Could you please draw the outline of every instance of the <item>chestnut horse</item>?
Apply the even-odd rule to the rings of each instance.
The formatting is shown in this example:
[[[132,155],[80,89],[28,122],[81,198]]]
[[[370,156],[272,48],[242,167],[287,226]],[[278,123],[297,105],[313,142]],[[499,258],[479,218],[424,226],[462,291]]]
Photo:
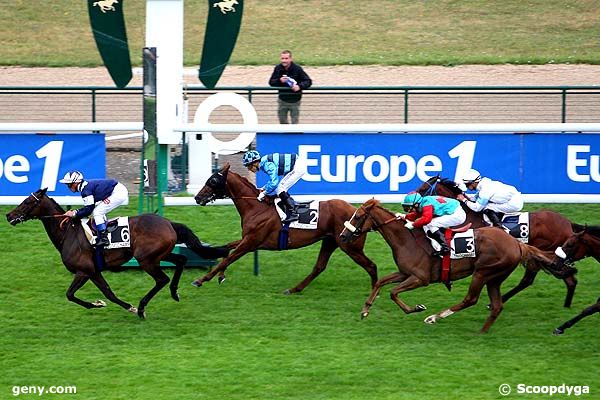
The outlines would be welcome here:
[[[570,268],[570,264],[575,260],[590,256],[600,262],[600,227],[594,226],[586,226],[583,231],[573,234],[562,246],[557,249],[553,269],[562,270],[565,275],[573,274],[574,270]],[[587,316],[600,312],[600,297],[596,303],[588,307],[575,317],[567,321],[553,331],[557,335],[563,334],[566,329],[571,327],[580,320]]]
[[[160,261],[168,261],[175,264],[175,271],[170,284],[171,297],[176,301],[180,301],[177,291],[180,278],[187,258],[183,255],[171,253],[176,243],[184,243],[192,250],[201,256],[207,258],[223,257],[228,254],[228,250],[203,245],[193,232],[185,225],[173,222],[154,214],[146,214],[129,218],[129,230],[131,247],[104,250],[105,260],[105,268],[111,270],[119,270],[121,265],[134,257],[138,260],[139,266],[155,280],[155,286],[141,299],[137,308],[117,297],[111,289],[94,262],[94,249],[88,240],[80,222],[64,216],[64,211],[55,200],[47,196],[46,189],[40,189],[26,198],[22,203],[6,215],[8,222],[13,226],[31,219],[40,219],[51,241],[59,252],[63,263],[68,270],[75,275],[71,284],[67,291],[67,299],[88,309],[105,307],[106,303],[101,300],[90,302],[77,298],[75,294],[88,280],[92,281],[108,299],[140,317],[145,319],[145,307],[154,296],[158,292],[169,282],[169,278],[160,268]]]
[[[555,249],[559,246],[575,232],[583,230],[583,226],[572,222],[562,215],[556,212],[548,210],[542,210],[529,213],[529,235],[528,244],[537,248],[547,253],[550,258]],[[455,198],[463,192],[454,181],[438,176],[434,176],[422,184],[416,191],[423,195],[437,194],[446,197]],[[526,269],[522,279],[515,287],[502,296],[503,302],[507,302],[513,296],[533,284],[539,270],[533,267]],[[467,222],[471,222],[473,228],[489,226],[484,220],[482,213],[471,210],[468,206],[461,204],[467,215]],[[573,274],[564,278],[567,291],[563,307],[570,307],[576,289],[577,281]]]
[[[411,308],[398,297],[399,293],[441,281],[441,257],[432,256],[432,248],[426,241],[424,232],[420,229],[413,232],[405,227],[406,220],[381,206],[378,200],[370,199],[362,205],[346,224],[341,236],[345,242],[357,239],[370,230],[376,230],[380,233],[391,248],[398,271],[384,277],[377,281],[361,312],[361,318],[367,317],[373,303],[383,286],[392,283],[400,283],[391,290],[391,299],[407,314],[425,310],[423,303]],[[546,268],[551,262],[540,250],[517,241],[501,229],[486,227],[474,230],[476,257],[451,260],[450,280],[454,281],[472,275],[472,280],[467,295],[462,302],[426,318],[424,322],[432,324],[452,314],[477,303],[482,289],[486,286],[491,301],[490,314],[481,330],[482,334],[487,332],[502,310],[503,304],[500,289],[502,283],[520,263]]]
[[[231,198],[241,218],[242,230],[242,239],[228,245],[234,250],[207,274],[191,283],[198,287],[210,280],[219,272],[219,280],[224,279],[223,274],[228,266],[244,255],[257,249],[272,250],[280,250],[279,235],[282,228],[282,222],[272,203],[261,202],[256,199],[260,191],[249,180],[230,170],[230,164],[225,164],[221,169],[210,177],[195,197],[196,203],[204,206],[211,201],[227,197]],[[319,202],[319,215],[316,229],[298,229],[290,228],[287,248],[292,249],[300,248],[321,241],[321,248],[316,263],[308,276],[294,287],[286,290],[285,294],[300,292],[325,270],[330,256],[338,247],[364,269],[370,275],[372,288],[377,280],[377,267],[363,252],[366,238],[362,238],[351,244],[342,243],[339,236],[343,228],[344,221],[351,217],[356,209],[351,204],[338,199]]]

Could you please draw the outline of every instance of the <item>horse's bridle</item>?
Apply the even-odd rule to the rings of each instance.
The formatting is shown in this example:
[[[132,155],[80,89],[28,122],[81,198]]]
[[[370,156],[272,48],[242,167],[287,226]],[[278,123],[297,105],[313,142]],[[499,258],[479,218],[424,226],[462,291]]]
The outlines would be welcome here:
[[[370,231],[377,231],[383,226],[395,221],[401,220],[405,220],[402,216],[398,214],[391,218],[390,218],[379,224],[375,220],[370,213],[370,209],[365,208],[362,204],[354,213],[350,219],[350,220],[344,222],[344,226],[350,233],[353,239],[354,240],[360,236],[360,235],[368,233]],[[358,222],[355,226],[350,223],[356,216],[356,215],[359,210],[363,210],[364,214],[360,218]],[[368,217],[372,219],[373,223],[369,230],[363,231],[362,228]]]
[[[31,217],[30,214],[35,207],[41,203],[42,199],[41,197],[39,198],[34,194],[36,193],[31,193],[26,200],[33,196],[34,201],[26,204],[27,208],[26,208],[25,212],[21,212],[17,217],[10,221],[11,225],[15,225],[19,223],[22,223],[30,219],[38,219],[41,217]]]

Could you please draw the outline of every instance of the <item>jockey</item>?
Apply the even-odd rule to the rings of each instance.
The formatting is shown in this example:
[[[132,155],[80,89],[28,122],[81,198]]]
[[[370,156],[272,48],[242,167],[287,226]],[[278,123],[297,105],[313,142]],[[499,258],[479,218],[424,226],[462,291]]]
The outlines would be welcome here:
[[[298,220],[297,205],[287,191],[306,173],[306,163],[304,159],[295,154],[273,153],[261,157],[258,151],[254,150],[250,150],[243,155],[242,164],[255,174],[259,169],[267,174],[269,178],[265,186],[261,188],[257,199],[262,202],[265,196],[279,196],[285,209],[286,217],[282,222],[287,223]]]
[[[493,226],[502,227],[500,222],[501,216],[499,213],[508,213],[521,211],[523,207],[523,201],[521,193],[515,187],[481,176],[477,170],[471,169],[463,176],[462,180],[467,189],[476,191],[475,195],[458,195],[457,199],[464,202],[471,210],[478,212],[483,212],[491,221]]]
[[[451,253],[441,229],[463,224],[467,216],[457,200],[440,196],[421,196],[419,193],[413,192],[406,195],[402,203],[404,211],[409,213],[405,217],[406,221],[405,227],[411,230],[416,227],[422,227],[428,236],[440,244],[441,248],[440,252],[435,252],[431,255],[443,255]]]
[[[66,184],[73,193],[80,192],[83,199],[84,207],[77,210],[69,210],[63,215],[73,218],[81,218],[86,217],[92,214],[98,231],[98,237],[96,243],[96,247],[103,247],[109,244],[108,235],[106,228],[106,214],[125,202],[128,198],[128,190],[124,185],[112,179],[84,180],[83,174],[78,171],[70,171],[58,182]]]

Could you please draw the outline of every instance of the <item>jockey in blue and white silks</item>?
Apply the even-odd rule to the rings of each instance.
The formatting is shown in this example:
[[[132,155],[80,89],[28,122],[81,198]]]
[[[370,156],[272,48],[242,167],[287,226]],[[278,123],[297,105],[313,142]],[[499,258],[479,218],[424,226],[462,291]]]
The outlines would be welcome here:
[[[78,171],[70,171],[58,182],[66,184],[72,192],[81,192],[81,196],[83,200],[84,207],[77,210],[69,210],[64,215],[74,218],[83,218],[93,214],[94,221],[98,230],[98,238],[96,242],[96,246],[103,247],[109,244],[106,228],[106,214],[124,203],[128,200],[128,189],[122,184],[113,179],[84,180],[83,174]]]
[[[456,197],[465,203],[472,210],[478,212],[483,212],[490,220],[494,226],[501,226],[500,217],[497,213],[509,213],[522,211],[523,205],[523,199],[521,193],[513,186],[481,176],[477,170],[471,169],[462,178],[464,184],[468,189],[477,191],[472,195],[467,194]]]
[[[286,223],[298,220],[297,205],[288,193],[289,189],[307,172],[306,160],[296,154],[275,153],[262,156],[255,150],[250,150],[245,153],[242,159],[243,165],[247,167],[250,171],[255,173],[260,170],[267,174],[269,179],[258,195],[257,200],[262,201],[266,195],[273,197],[278,196],[282,201],[286,210],[286,219],[282,222]]]

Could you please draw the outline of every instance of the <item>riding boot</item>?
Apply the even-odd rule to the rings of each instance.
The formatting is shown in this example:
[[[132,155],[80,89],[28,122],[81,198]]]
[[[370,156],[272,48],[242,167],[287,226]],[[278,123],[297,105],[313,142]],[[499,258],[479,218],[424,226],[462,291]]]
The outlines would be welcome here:
[[[430,237],[440,244],[441,248],[439,251],[435,251],[431,254],[434,256],[445,255],[450,253],[450,249],[447,243],[443,233],[441,230],[438,230],[434,232],[428,232],[428,236]]]
[[[95,245],[97,246],[95,247],[105,247],[110,244],[108,237],[108,233],[106,229],[106,225],[104,222],[103,224],[97,225],[98,233]]]
[[[492,224],[492,226],[498,227],[502,227],[502,224],[501,224],[499,215],[494,211],[489,209],[485,209],[483,212],[488,218]]]
[[[280,192],[279,196],[281,200],[284,205],[286,214],[286,218],[281,222],[286,223],[290,223],[299,219],[299,215],[297,212],[297,206],[295,202],[287,192]]]

